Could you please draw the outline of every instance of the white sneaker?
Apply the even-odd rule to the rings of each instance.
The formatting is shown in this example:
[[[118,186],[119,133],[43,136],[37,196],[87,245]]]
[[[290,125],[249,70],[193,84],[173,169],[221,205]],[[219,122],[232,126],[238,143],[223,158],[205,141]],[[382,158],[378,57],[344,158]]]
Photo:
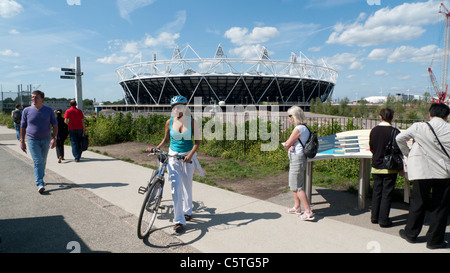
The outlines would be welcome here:
[[[44,186],[40,186],[38,187],[38,191],[40,194],[44,193],[45,189]]]

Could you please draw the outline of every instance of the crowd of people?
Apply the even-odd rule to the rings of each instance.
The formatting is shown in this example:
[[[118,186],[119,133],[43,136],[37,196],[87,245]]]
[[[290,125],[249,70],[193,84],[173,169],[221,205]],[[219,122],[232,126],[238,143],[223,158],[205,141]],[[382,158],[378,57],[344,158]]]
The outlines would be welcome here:
[[[389,217],[396,180],[399,174],[413,182],[413,186],[406,228],[399,230],[400,237],[411,243],[415,243],[424,223],[426,211],[429,210],[429,227],[427,235],[427,248],[432,249],[445,248],[447,244],[444,240],[448,217],[450,212],[450,125],[447,121],[450,113],[450,109],[447,105],[440,103],[433,103],[429,110],[430,122],[421,122],[415,123],[403,132],[392,126],[394,111],[388,108],[382,109],[379,114],[380,123],[370,131],[369,140],[370,151],[372,152],[372,169],[373,187],[371,209],[371,222],[383,228],[391,227],[393,223]],[[310,221],[315,219],[303,187],[306,176],[306,169],[307,157],[302,151],[311,134],[306,125],[306,119],[302,110],[296,106],[292,106],[288,111],[289,121],[295,126],[289,138],[283,145],[288,151],[290,163],[289,168],[289,186],[294,198],[294,204],[292,208],[287,208],[286,212],[292,214],[298,214],[300,219]],[[387,161],[392,160],[392,153],[403,159],[400,165],[388,164]],[[407,144],[412,139],[411,149]]]
[[[373,190],[371,208],[371,222],[385,228],[391,227],[393,223],[389,216],[397,176],[401,175],[414,182],[406,227],[399,232],[400,237],[411,243],[415,243],[423,226],[426,210],[430,211],[427,247],[431,249],[447,247],[444,239],[448,216],[450,211],[450,125],[447,121],[450,111],[448,105],[435,103],[429,109],[430,121],[415,123],[406,130],[402,131],[392,126],[395,111],[385,108],[379,112],[380,123],[370,131],[369,145],[372,156],[372,164]],[[22,150],[26,153],[28,145],[34,164],[35,182],[39,193],[43,193],[45,189],[44,174],[49,148],[57,148],[58,161],[64,160],[64,140],[70,135],[73,156],[78,163],[81,157],[80,139],[86,132],[83,112],[77,108],[74,99],[70,103],[70,108],[64,114],[59,110],[54,113],[52,109],[43,105],[44,93],[35,90],[32,94],[32,105],[21,111],[19,105],[12,114]],[[199,166],[196,156],[197,151],[200,145],[199,128],[189,111],[186,97],[176,95],[171,102],[173,116],[166,121],[164,138],[156,148],[160,149],[170,141],[169,154],[186,156],[184,161],[171,158],[168,168],[174,206],[174,232],[181,232],[186,224],[192,217],[192,184],[194,169]],[[290,163],[288,185],[293,194],[294,206],[286,209],[286,213],[295,214],[303,221],[312,221],[316,218],[303,188],[306,177],[307,158],[303,152],[304,145],[308,142],[311,134],[307,125],[307,120],[301,108],[294,106],[287,111],[290,123],[295,126],[288,139],[282,144],[287,150]],[[389,145],[403,160],[402,166],[394,168],[386,167],[386,155]],[[151,152],[154,148],[148,147],[147,151]],[[412,138],[412,145],[407,144]],[[187,164],[193,161],[198,164]]]

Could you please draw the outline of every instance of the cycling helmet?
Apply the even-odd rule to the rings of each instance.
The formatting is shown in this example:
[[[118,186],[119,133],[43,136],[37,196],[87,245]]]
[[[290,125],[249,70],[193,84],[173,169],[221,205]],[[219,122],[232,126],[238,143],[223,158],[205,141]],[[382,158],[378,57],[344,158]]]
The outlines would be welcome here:
[[[186,97],[182,96],[176,96],[171,99],[171,106],[173,106],[177,104],[187,104],[187,100]]]

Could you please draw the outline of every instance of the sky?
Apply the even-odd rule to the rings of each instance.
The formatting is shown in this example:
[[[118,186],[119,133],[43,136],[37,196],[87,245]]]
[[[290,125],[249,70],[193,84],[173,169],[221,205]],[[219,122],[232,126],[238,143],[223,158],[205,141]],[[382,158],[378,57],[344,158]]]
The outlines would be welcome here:
[[[83,97],[98,101],[114,101],[124,98],[115,71],[120,66],[141,61],[151,61],[155,53],[158,60],[171,59],[175,45],[182,49],[189,44],[201,58],[213,58],[220,43],[229,58],[256,58],[261,48],[266,47],[272,60],[289,61],[291,54],[304,55],[317,65],[326,64],[339,72],[333,95],[334,99],[348,98],[352,100],[367,97],[400,93],[422,95],[425,91],[434,94],[427,68],[431,66],[439,83],[441,79],[444,39],[444,15],[438,13],[441,1],[350,0],[166,0],[0,0],[0,83],[2,92],[16,91],[19,84],[30,85],[45,92],[47,97],[66,98],[75,98],[75,80],[63,80],[58,77],[63,74],[59,69],[74,67],[76,57],[80,56],[83,75]],[[450,8],[450,1],[444,1],[445,5]]]

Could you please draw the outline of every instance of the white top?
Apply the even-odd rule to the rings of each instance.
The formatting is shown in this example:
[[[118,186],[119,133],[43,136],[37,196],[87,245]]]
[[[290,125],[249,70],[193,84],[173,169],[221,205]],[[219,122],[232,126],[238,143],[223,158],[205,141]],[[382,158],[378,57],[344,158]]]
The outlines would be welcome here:
[[[302,142],[304,146],[308,140],[310,136],[310,133],[308,129],[305,125],[299,125],[294,128],[294,129],[299,131],[301,135],[300,134],[300,139]],[[293,144],[294,150],[294,151],[290,153],[294,154],[298,154],[303,152],[303,147],[298,140]]]

